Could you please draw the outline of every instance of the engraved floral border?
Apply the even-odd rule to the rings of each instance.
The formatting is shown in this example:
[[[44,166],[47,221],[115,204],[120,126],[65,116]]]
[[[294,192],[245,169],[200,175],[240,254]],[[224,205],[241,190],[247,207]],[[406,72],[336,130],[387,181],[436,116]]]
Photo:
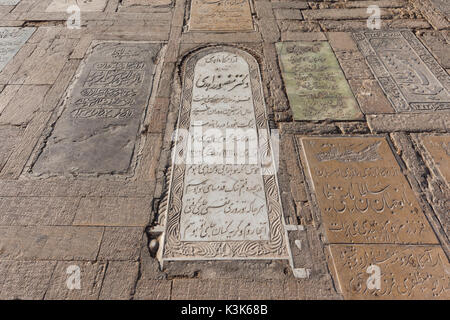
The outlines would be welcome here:
[[[353,37],[365,58],[368,65],[374,74],[388,98],[391,102],[396,112],[438,111],[450,109],[450,102],[441,102],[409,103],[403,95],[392,77],[384,66],[377,53],[367,39],[372,36],[394,38],[402,37],[418,55],[427,68],[430,70],[447,91],[450,91],[450,79],[448,75],[427,50],[414,35],[410,30],[400,30],[398,31],[382,31],[360,32],[353,33]]]
[[[175,146],[171,180],[169,188],[169,200],[166,215],[163,255],[163,260],[184,260],[197,259],[201,260],[224,259],[288,259],[287,245],[282,216],[282,210],[276,175],[263,175],[270,227],[270,241],[218,241],[202,242],[180,241],[180,223],[184,185],[185,164],[178,164],[176,158],[183,157],[186,143],[177,133],[177,140]],[[258,62],[247,52],[231,47],[220,46],[201,50],[188,59],[185,65],[184,79],[178,124],[177,128],[188,130],[190,126],[190,117],[194,72],[195,65],[200,59],[209,54],[217,52],[228,52],[239,55],[248,63],[250,74],[257,131],[268,130],[268,126],[265,105],[263,98]],[[272,157],[270,141],[265,141],[266,151]]]

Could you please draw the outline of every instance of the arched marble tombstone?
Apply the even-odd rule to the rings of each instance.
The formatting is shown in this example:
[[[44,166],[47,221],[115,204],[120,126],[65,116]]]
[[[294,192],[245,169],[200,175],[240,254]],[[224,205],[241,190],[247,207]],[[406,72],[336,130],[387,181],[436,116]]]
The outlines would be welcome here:
[[[185,64],[182,96],[174,150],[164,234],[163,260],[261,259],[288,259],[288,254],[280,198],[276,176],[275,159],[269,131],[258,63],[250,54],[236,48],[220,46],[201,50],[189,58]]]

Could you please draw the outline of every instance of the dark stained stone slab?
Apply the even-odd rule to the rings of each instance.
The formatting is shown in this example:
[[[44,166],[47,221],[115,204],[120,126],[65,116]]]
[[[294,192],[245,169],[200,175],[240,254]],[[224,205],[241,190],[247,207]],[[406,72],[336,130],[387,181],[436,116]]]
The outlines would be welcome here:
[[[420,206],[414,193],[403,174],[385,138],[379,137],[302,137],[300,139],[307,166],[323,224],[329,243],[356,243],[437,244],[438,241]]]
[[[35,28],[31,28],[9,27],[0,27],[0,72],[5,67],[8,62],[12,59],[19,50],[26,42],[28,40],[35,30]]]
[[[221,46],[200,51],[186,61],[183,92],[172,173],[169,189],[170,197],[165,219],[165,241],[162,260],[259,259],[288,259],[287,240],[283,225],[279,191],[275,171],[265,105],[263,96],[258,63],[249,53],[234,48]]]
[[[354,33],[353,35],[361,51],[385,93],[391,102],[396,112],[410,112],[443,111],[450,109],[450,77],[420,42],[411,31],[372,31]]]
[[[282,42],[276,44],[277,50],[279,56],[282,74],[293,115],[295,120],[323,120],[328,119],[343,120],[362,119],[362,114],[355,99],[348,83],[330,46],[327,42]]]
[[[64,109],[33,168],[33,174],[49,174],[53,173],[62,174],[121,174],[126,173],[130,170],[140,125],[151,93],[156,58],[162,45],[158,44],[135,42],[102,42],[93,46],[93,50],[77,76]]]

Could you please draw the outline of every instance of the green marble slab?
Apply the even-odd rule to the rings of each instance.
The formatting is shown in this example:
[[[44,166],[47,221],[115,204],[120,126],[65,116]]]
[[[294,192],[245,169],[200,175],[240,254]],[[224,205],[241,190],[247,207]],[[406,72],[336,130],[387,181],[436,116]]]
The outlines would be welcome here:
[[[354,120],[361,119],[363,116],[346,79],[330,46],[327,42],[284,42],[276,44],[277,51],[279,56],[282,74],[288,97],[293,112],[294,120],[323,120],[327,119],[340,120]]]

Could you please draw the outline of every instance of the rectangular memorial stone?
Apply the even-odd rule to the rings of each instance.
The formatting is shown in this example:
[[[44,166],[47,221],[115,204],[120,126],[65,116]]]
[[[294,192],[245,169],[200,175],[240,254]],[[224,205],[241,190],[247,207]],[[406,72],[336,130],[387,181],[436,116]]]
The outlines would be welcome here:
[[[19,50],[26,42],[30,37],[36,29],[32,28],[8,27],[0,27],[0,70],[1,72],[6,65],[15,55]]]
[[[442,249],[438,246],[379,245],[331,245],[329,249],[334,265],[332,272],[336,274],[338,287],[346,299],[450,299],[450,277],[449,273],[450,265],[446,256]],[[380,282],[376,283],[379,275]]]
[[[101,42],[93,46],[92,52],[79,72],[64,109],[33,168],[34,174],[49,174],[53,173],[64,174],[118,174],[127,173],[130,169],[140,126],[151,92],[156,60],[161,44],[134,42]]]
[[[354,33],[353,36],[383,90],[391,102],[396,112],[407,112],[438,111],[450,109],[450,77],[420,42],[411,31],[370,31]]]
[[[300,138],[307,164],[308,172],[312,182],[317,202],[329,243],[383,243],[436,244],[438,241],[425,216],[411,188],[403,174],[386,140],[380,137],[363,138],[359,137],[324,137],[308,138]]]
[[[201,0],[192,0],[190,12],[189,31],[252,31],[254,30],[250,5],[248,0],[219,0],[215,1]]]
[[[238,49],[227,47],[217,47],[202,50],[188,60],[186,64],[182,102],[175,149],[175,155],[170,186],[170,197],[167,214],[163,260],[192,259],[287,259],[286,238],[283,226],[280,200],[263,97],[258,64],[252,56]]]
[[[47,8],[45,12],[66,12],[69,7],[74,6],[78,6],[82,12],[90,12],[103,11],[107,4],[108,0],[53,0]]]
[[[426,150],[430,153],[432,159],[435,165],[448,185],[450,186],[450,136],[445,136],[421,135],[420,138],[424,145]]]
[[[327,42],[283,42],[276,44],[277,51],[279,56],[282,75],[293,114],[295,120],[323,120],[327,119],[344,120],[361,119],[362,115],[357,103],[348,83],[330,46]]]

